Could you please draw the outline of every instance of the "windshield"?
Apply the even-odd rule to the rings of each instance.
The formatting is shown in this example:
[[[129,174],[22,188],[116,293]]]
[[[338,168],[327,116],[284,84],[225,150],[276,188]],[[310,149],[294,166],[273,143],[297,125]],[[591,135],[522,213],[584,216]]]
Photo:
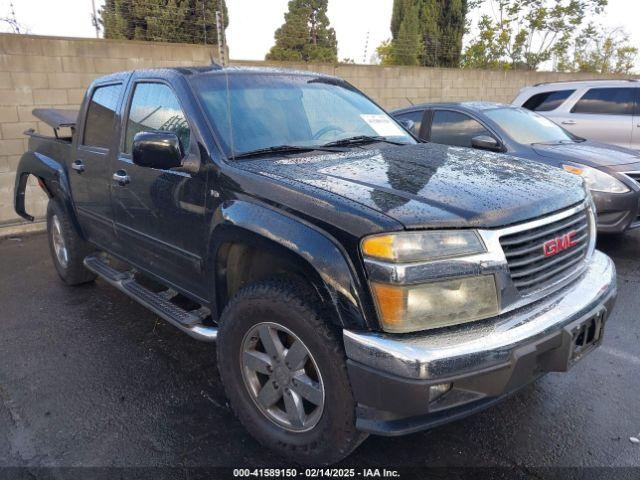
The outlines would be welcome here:
[[[329,78],[301,75],[236,73],[227,75],[203,75],[193,79],[192,84],[228,156],[232,157],[256,150],[280,146],[319,147],[339,140],[356,137],[383,137],[389,140],[405,143],[417,143],[394,120],[357,90],[341,82]]]
[[[508,108],[501,108],[499,109],[488,110],[484,113],[492,120],[512,139],[516,142],[524,144],[573,142],[579,139],[574,136],[548,119],[538,114],[524,109]]]

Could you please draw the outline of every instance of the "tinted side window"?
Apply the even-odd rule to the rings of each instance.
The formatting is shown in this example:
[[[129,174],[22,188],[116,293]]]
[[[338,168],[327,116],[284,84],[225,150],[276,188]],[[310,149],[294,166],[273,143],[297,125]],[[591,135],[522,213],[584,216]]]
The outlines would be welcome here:
[[[414,112],[410,112],[397,115],[394,117],[399,121],[403,121],[410,120],[414,122],[414,126],[411,131],[415,135],[418,137],[420,132],[422,120],[425,111],[416,111]]]
[[[184,151],[188,150],[190,139],[190,130],[186,118],[172,89],[166,85],[157,83],[140,83],[136,85],[131,103],[127,124],[124,151],[131,154],[134,136],[139,132],[146,131],[167,131],[175,133],[181,141]]]
[[[435,111],[433,117],[430,140],[435,143],[457,146],[467,147],[471,147],[471,139],[477,136],[484,135],[493,136],[479,122],[464,114],[450,111]]]
[[[104,148],[108,148],[113,139],[113,134],[115,122],[115,113],[122,88],[121,84],[97,87],[94,91],[87,109],[83,139],[83,145],[95,146]]]
[[[562,90],[560,91],[553,91],[540,93],[533,96],[526,101],[523,105],[524,108],[534,111],[552,111],[556,109],[570,96],[576,91],[574,90]]]
[[[635,89],[631,88],[596,88],[588,90],[572,109],[572,113],[598,114],[611,115],[632,115],[634,110],[634,95]]]

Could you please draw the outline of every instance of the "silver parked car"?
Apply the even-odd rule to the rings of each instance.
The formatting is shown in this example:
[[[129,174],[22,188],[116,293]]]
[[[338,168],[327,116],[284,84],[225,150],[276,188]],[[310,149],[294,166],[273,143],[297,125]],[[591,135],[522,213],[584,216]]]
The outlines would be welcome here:
[[[640,150],[640,82],[635,80],[592,80],[588,81],[558,82],[540,84],[522,89],[512,104],[535,111],[549,118],[574,134],[587,139]]]

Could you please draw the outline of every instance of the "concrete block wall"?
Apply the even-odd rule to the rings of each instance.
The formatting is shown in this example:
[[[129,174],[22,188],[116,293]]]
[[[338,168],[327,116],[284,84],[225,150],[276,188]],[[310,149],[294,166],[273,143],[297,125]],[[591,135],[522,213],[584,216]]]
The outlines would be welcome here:
[[[142,68],[209,64],[217,54],[217,47],[213,46],[90,39],[78,39],[9,34],[0,34],[0,237],[33,229],[42,229],[44,225],[28,226],[16,216],[13,210],[13,194],[16,164],[27,147],[27,140],[22,131],[33,127],[42,133],[50,133],[50,128],[36,120],[30,113],[35,107],[77,108],[81,102],[86,88],[96,77],[112,72]],[[576,75],[554,73],[485,71],[412,67],[391,67],[339,64],[318,64],[233,61],[234,65],[273,66],[315,71],[343,77],[361,89],[388,110],[428,101],[488,100],[509,103],[522,87],[540,82],[575,78]],[[41,220],[46,211],[46,197],[32,181],[26,197],[28,211]]]
[[[481,100],[510,103],[523,87],[543,82],[566,80],[599,78],[603,76],[588,74],[575,74],[551,72],[495,71],[414,67],[386,67],[382,66],[341,64],[335,65],[319,65],[300,63],[233,61],[234,65],[257,66],[268,66],[316,71],[342,77],[366,93],[384,107],[389,110],[426,102],[459,101]]]
[[[193,65],[208,65],[217,53],[217,47],[213,46],[88,39],[77,39],[7,34],[0,34],[0,236],[30,230],[13,211],[13,197],[16,166],[29,141],[22,133],[31,127],[42,133],[51,134],[50,128],[32,116],[32,109],[39,107],[78,109],[87,87],[96,77],[112,72],[142,68]],[[41,220],[45,215],[47,198],[31,178],[26,198],[28,211]],[[44,228],[41,223],[37,228]]]

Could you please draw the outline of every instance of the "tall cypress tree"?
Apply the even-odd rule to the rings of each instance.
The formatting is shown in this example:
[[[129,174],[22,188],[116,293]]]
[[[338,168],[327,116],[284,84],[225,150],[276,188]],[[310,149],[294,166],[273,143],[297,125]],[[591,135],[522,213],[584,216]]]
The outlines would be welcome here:
[[[424,54],[421,36],[418,5],[410,5],[406,12],[407,14],[400,23],[396,37],[392,43],[392,54],[397,64],[406,65],[421,65],[421,58]]]
[[[266,60],[287,61],[302,61],[331,62],[337,61],[337,43],[335,31],[330,25],[327,15],[328,0],[289,0],[288,11],[285,15],[285,22],[275,33],[275,44],[266,56]]]
[[[464,33],[466,15],[468,11],[468,0],[394,0],[391,24],[392,39],[391,48],[387,49],[392,58],[383,59],[385,63],[398,64],[414,64],[413,57],[417,55],[419,64],[427,66],[437,66],[454,67],[459,65],[462,47],[462,40]],[[417,18],[418,22],[418,35],[420,46],[412,42],[408,46],[406,32],[414,30],[413,24]],[[406,37],[400,39],[401,34]]]
[[[225,0],[146,0],[138,2],[134,0],[107,0],[100,12],[105,38],[156,41],[179,43],[218,44],[215,12],[222,7],[224,21],[224,28],[228,27],[229,19]]]

